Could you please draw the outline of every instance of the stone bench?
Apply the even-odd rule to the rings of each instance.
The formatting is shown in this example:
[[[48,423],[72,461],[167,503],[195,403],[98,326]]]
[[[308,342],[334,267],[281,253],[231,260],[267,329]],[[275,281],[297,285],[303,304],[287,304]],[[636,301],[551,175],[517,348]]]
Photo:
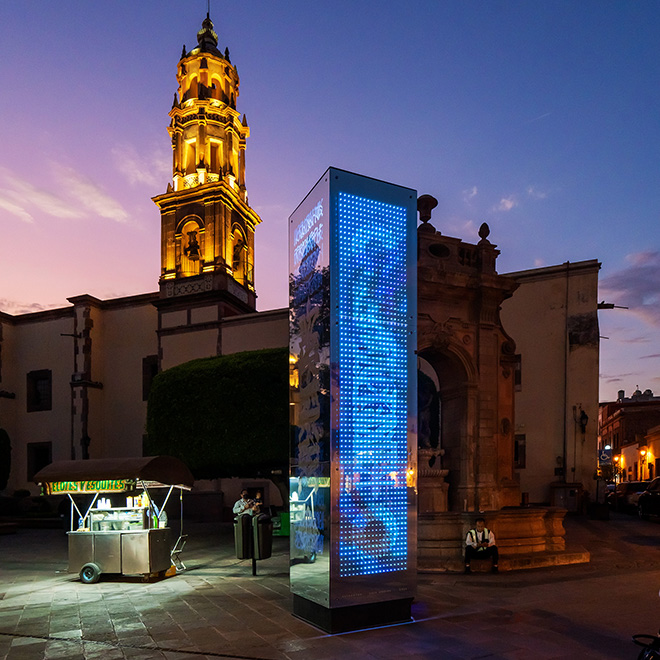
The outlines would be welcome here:
[[[487,522],[487,526],[495,535],[500,556],[499,570],[516,570],[589,561],[589,554],[585,551],[572,552],[566,550],[565,533],[563,522],[567,510],[555,507],[518,507],[494,511],[488,511],[483,514]],[[464,568],[465,533],[474,525],[474,520],[479,514],[475,512],[446,512],[442,513],[421,513],[418,517],[418,571],[423,572],[462,572]],[[475,561],[473,570],[490,570],[491,562],[487,560],[486,566],[478,569]]]

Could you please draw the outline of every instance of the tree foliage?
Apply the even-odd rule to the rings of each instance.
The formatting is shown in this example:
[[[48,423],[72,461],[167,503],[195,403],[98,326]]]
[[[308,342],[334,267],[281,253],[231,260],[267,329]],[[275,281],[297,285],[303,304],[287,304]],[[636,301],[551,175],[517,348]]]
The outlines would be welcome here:
[[[276,348],[194,360],[159,373],[154,380],[149,395],[145,449],[146,455],[172,455],[184,461],[197,479],[269,476],[272,470],[280,470],[287,475],[289,445],[288,392],[288,349]]]

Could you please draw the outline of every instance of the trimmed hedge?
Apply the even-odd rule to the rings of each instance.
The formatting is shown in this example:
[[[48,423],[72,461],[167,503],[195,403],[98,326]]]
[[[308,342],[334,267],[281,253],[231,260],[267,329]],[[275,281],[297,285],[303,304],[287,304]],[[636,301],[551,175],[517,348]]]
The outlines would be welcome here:
[[[272,469],[288,472],[289,435],[288,376],[288,348],[277,348],[195,360],[163,371],[155,377],[149,395],[147,419],[147,436],[144,449],[145,455],[171,455],[179,458],[187,464],[196,479],[269,476]]]

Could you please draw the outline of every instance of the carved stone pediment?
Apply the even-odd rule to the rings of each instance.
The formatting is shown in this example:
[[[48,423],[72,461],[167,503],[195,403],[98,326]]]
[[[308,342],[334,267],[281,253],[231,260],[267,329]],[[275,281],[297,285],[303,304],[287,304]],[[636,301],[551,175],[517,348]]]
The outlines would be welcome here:
[[[418,324],[418,345],[420,350],[431,348],[441,349],[445,349],[452,344],[458,344],[464,347],[472,344],[472,329],[470,325],[456,318],[450,318],[443,322],[438,322],[428,315],[424,314],[420,314]]]

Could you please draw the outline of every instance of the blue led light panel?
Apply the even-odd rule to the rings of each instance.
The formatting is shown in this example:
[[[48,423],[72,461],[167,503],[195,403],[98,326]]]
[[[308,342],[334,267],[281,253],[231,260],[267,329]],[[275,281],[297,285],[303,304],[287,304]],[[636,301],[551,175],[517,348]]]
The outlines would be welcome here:
[[[402,571],[407,569],[408,538],[407,465],[408,453],[408,372],[409,366],[407,290],[406,207],[339,191],[336,198],[336,296],[338,327],[338,385],[339,411],[337,433],[341,480],[339,500],[339,576],[346,577]]]

